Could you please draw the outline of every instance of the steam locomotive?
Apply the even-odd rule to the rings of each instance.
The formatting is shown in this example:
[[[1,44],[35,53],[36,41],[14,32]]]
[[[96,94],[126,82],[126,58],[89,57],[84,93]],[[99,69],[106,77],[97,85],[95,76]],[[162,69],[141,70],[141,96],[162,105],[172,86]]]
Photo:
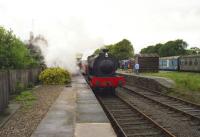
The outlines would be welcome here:
[[[92,55],[88,57],[86,62],[84,61],[82,62],[85,62],[81,64],[81,68],[82,72],[85,76],[92,89],[96,91],[96,90],[103,89],[109,89],[107,88],[114,90],[116,87],[125,85],[125,78],[121,76],[117,76],[116,73],[116,71],[118,67],[118,61],[113,57],[108,54],[108,50],[107,49],[103,49],[101,53],[98,55]]]

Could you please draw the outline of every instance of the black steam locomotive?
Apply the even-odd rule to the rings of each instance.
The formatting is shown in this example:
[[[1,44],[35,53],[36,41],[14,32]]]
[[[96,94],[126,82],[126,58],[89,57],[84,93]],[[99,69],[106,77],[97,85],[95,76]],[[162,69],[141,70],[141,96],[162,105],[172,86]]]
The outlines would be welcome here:
[[[122,86],[125,85],[125,78],[121,76],[117,76],[116,73],[116,72],[118,65],[118,61],[113,57],[108,54],[108,50],[106,49],[105,49],[98,55],[92,55],[87,58],[87,62],[86,63],[81,65],[83,67],[84,67],[85,72],[84,73],[86,76],[88,80],[90,85],[93,89],[104,88],[110,88],[114,89],[120,85]]]

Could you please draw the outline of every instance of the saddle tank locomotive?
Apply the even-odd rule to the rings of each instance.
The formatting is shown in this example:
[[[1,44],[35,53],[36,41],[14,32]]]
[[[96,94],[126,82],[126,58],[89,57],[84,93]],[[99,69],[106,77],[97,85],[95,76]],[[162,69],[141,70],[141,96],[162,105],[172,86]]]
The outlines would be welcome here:
[[[92,89],[96,91],[99,89],[108,89],[108,88],[113,90],[119,86],[124,86],[125,84],[125,78],[122,76],[118,76],[116,73],[116,71],[118,67],[118,62],[115,58],[108,54],[108,50],[107,49],[103,49],[101,53],[98,55],[92,55],[87,58],[87,69],[86,68],[84,73]],[[82,65],[82,66],[86,66],[86,65]]]

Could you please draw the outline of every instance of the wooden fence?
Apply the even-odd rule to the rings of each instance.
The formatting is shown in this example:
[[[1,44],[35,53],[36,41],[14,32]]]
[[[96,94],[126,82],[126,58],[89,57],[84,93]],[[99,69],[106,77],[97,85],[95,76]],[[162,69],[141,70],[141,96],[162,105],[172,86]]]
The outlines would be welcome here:
[[[9,87],[8,76],[8,72],[6,71],[0,71],[0,112],[2,111],[7,107],[8,103],[9,88],[7,87]]]
[[[41,70],[38,68],[35,68],[33,69],[14,70],[0,70],[0,112],[1,112],[8,106],[9,96],[9,95],[13,94],[17,94],[22,90],[20,89],[24,89],[30,86],[33,86],[38,80],[38,76]]]

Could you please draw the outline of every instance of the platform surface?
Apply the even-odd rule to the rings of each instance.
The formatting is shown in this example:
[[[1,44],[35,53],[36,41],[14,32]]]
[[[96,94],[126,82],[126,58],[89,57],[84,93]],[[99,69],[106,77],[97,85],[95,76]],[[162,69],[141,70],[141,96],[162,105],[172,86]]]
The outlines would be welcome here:
[[[108,123],[83,123],[85,124],[81,123],[77,123],[76,126],[75,137],[116,137],[115,133],[114,133],[112,128],[110,124]]]
[[[76,83],[75,81],[72,85],[76,91],[76,98],[77,110],[76,117],[77,123],[83,123],[94,122],[103,123],[108,122],[108,120],[105,114],[97,100],[95,96],[88,85],[87,84],[85,80],[81,79],[78,77],[75,78]]]
[[[154,76],[150,76],[142,75],[142,73],[138,75],[134,73],[128,73],[120,71],[118,71],[119,74],[130,75],[138,77],[152,79],[156,81],[162,85],[163,86],[169,88],[174,88],[175,86],[175,82],[172,80],[168,78]]]
[[[83,77],[79,75],[72,78],[72,87],[66,87],[61,93],[46,115],[37,128],[31,137],[95,137],[116,137],[113,129],[103,110],[97,100],[95,96]]]

